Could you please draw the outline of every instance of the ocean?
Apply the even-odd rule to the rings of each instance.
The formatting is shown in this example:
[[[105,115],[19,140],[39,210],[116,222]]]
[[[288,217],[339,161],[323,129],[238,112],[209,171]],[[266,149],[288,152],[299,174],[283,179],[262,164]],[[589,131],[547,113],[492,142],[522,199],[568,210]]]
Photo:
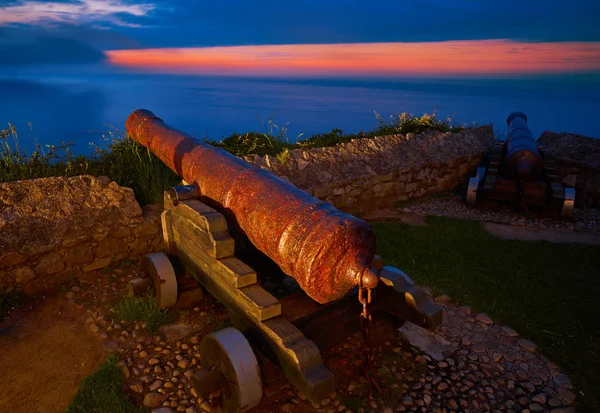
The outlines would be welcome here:
[[[53,145],[63,142],[73,142],[76,154],[87,154],[93,151],[91,144],[104,146],[109,133],[123,133],[125,121],[129,114],[140,108],[149,109],[169,124],[197,137],[219,140],[235,132],[268,132],[270,123],[287,128],[286,137],[289,141],[338,128],[346,132],[369,130],[377,125],[374,110],[385,118],[392,114],[406,112],[418,115],[435,112],[440,120],[450,117],[455,124],[493,124],[496,134],[501,137],[507,135],[506,118],[514,110],[523,111],[528,116],[530,129],[537,138],[544,130],[575,133],[600,139],[600,122],[597,117],[600,107],[600,81],[598,76],[567,76],[547,78],[498,79],[438,79],[430,78],[408,79],[280,79],[219,77],[63,71],[50,73],[31,70],[11,73],[0,70],[0,130],[8,128],[8,122],[16,127],[21,147],[30,151],[36,142]]]

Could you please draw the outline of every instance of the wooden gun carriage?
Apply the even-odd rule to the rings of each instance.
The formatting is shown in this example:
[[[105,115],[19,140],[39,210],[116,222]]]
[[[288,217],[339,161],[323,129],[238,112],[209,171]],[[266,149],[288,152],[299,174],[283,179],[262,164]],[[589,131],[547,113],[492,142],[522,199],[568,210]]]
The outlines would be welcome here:
[[[575,188],[565,188],[557,174],[556,166],[551,152],[535,142],[532,134],[527,126],[527,118],[525,114],[518,112],[513,112],[507,119],[509,130],[506,141],[495,143],[491,153],[487,160],[485,165],[477,168],[476,176],[470,179],[467,190],[466,201],[468,205],[476,206],[483,203],[487,200],[508,202],[517,204],[527,213],[532,209],[536,209],[548,215],[563,219],[572,219],[575,197]]]
[[[407,321],[432,330],[441,323],[442,313],[440,308],[430,302],[429,297],[400,270],[382,264],[378,256],[369,257],[368,271],[377,276],[377,283],[369,283],[368,295],[373,304],[357,299],[365,290],[360,279],[359,284],[342,297],[320,303],[311,298],[304,289],[298,288],[290,294],[277,298],[262,285],[260,277],[277,274],[263,274],[237,257],[240,249],[235,244],[245,238],[227,216],[206,203],[211,200],[203,196],[197,183],[187,184],[184,180],[184,185],[165,192],[162,219],[163,236],[168,247],[167,254],[150,254],[141,260],[141,269],[152,283],[159,305],[163,307],[174,305],[177,299],[178,285],[182,285],[182,274],[176,275],[172,261],[182,265],[185,273],[197,281],[226,307],[233,326],[215,332],[204,337],[201,342],[201,369],[192,375],[191,382],[199,397],[218,394],[224,411],[228,413],[246,411],[259,404],[262,394],[261,373],[255,352],[265,357],[278,367],[286,378],[313,403],[317,403],[335,390],[334,376],[323,363],[321,352],[359,331],[361,315],[369,304],[372,318],[372,328],[389,331]],[[348,239],[348,248],[354,245],[354,239]]]

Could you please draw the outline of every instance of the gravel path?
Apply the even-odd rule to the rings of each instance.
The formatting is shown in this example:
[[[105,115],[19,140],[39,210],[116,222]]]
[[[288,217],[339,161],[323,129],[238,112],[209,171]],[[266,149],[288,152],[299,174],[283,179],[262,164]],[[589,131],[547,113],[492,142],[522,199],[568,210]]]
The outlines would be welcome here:
[[[256,413],[279,412],[357,413],[430,412],[572,412],[577,391],[556,364],[537,353],[536,346],[508,327],[498,326],[485,314],[472,314],[470,308],[453,304],[446,295],[435,298],[445,311],[443,324],[433,333],[407,324],[396,335],[377,347],[375,358],[376,374],[389,394],[385,396],[371,395],[369,386],[360,375],[362,361],[360,336],[354,336],[323,354],[324,362],[336,376],[337,390],[317,406],[313,406],[294,388],[283,379],[282,390],[264,397],[260,405],[251,411]],[[98,337],[104,350],[119,354],[129,393],[139,403],[159,413],[180,412],[211,412],[209,402],[197,399],[188,379],[200,361],[199,344],[203,335],[209,333],[226,315],[225,309],[208,296],[204,305],[181,313],[178,323],[168,328],[163,336],[152,336],[146,333],[141,323],[128,323],[111,319],[110,307],[126,293],[127,280],[137,276],[135,269],[129,268],[102,275],[95,279],[76,282],[65,297],[71,305],[88,313],[87,326]],[[437,350],[433,351],[422,345],[427,340],[435,342]]]
[[[404,207],[399,210],[403,212],[415,212],[424,215],[442,216],[511,225],[545,228],[553,228],[585,232],[600,233],[600,208],[574,208],[574,222],[566,222],[539,215],[525,216],[524,214],[507,207],[497,207],[493,210],[469,208],[459,196],[450,196],[442,198],[423,198],[412,201]]]

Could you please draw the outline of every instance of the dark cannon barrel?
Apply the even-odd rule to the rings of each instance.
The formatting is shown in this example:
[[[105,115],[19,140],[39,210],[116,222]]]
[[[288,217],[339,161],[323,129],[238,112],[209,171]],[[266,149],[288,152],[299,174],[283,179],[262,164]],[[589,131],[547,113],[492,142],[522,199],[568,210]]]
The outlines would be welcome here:
[[[375,287],[379,279],[376,271],[370,268],[375,252],[375,238],[373,230],[365,221],[339,211],[331,205],[315,198],[291,184],[220,149],[199,141],[189,135],[168,126],[151,112],[146,110],[137,110],[127,118],[126,129],[128,134],[159,157],[164,163],[186,181],[198,184],[202,199],[226,215],[238,229],[242,231],[255,246],[279,265],[282,271],[296,279],[302,289],[314,300],[321,303],[337,300],[348,294],[359,283],[370,288]]]
[[[534,181],[540,177],[543,166],[543,162],[534,139],[533,135],[527,125],[527,118],[525,114],[520,112],[513,112],[508,116],[507,121],[509,128],[508,135],[506,141],[506,154],[504,167],[506,176],[511,179],[525,181]]]

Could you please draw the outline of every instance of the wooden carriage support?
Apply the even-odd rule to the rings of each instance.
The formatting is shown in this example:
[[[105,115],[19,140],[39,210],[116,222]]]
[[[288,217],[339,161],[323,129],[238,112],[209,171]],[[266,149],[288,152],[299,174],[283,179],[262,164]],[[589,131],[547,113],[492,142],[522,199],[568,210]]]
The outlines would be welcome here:
[[[173,192],[165,192],[162,219],[163,235],[168,247],[167,255],[160,253],[148,255],[141,260],[141,269],[147,276],[142,284],[153,286],[159,306],[166,307],[176,304],[178,291],[186,282],[184,277],[191,276],[227,308],[233,327],[223,329],[204,337],[201,343],[201,369],[192,376],[192,383],[199,397],[207,397],[216,390],[222,390],[222,403],[224,412],[242,412],[256,406],[262,397],[261,373],[255,352],[259,352],[279,368],[286,378],[312,402],[317,403],[335,390],[334,376],[323,363],[320,352],[359,331],[359,319],[362,308],[354,292],[342,299],[322,305],[309,298],[301,289],[278,300],[260,285],[257,272],[235,256],[235,243],[224,216],[198,199],[189,199],[173,202]],[[393,267],[383,266],[377,256],[373,265],[377,268],[381,282],[374,292],[373,331],[388,334],[407,320],[428,329],[433,329],[441,323],[442,312],[440,308],[432,304],[422,289],[414,284],[407,275]],[[176,274],[172,261],[178,261],[185,270],[181,274]]]
[[[408,276],[398,269],[383,265],[375,253],[375,234],[367,223],[309,195],[291,184],[224,151],[202,142],[169,126],[148,110],[137,110],[127,120],[127,133],[154,153],[188,183],[165,192],[162,219],[163,234],[168,247],[167,254],[150,254],[141,260],[141,269],[148,276],[132,283],[132,291],[140,291],[150,285],[154,290],[160,307],[175,305],[181,291],[194,279],[226,307],[233,326],[205,336],[201,343],[201,369],[192,375],[191,382],[200,398],[217,395],[226,413],[246,411],[259,403],[262,396],[261,374],[256,354],[278,366],[285,377],[314,404],[334,391],[334,377],[323,363],[320,351],[339,342],[360,330],[360,315],[365,320],[372,320],[372,330],[389,330],[407,321],[432,330],[441,323],[442,312]],[[299,286],[295,291],[278,299],[268,291],[266,280],[274,274],[257,273],[257,263],[254,269],[235,255],[242,243],[270,258],[277,268],[267,270],[283,277],[283,272],[293,278]],[[177,275],[174,268],[184,268]]]

